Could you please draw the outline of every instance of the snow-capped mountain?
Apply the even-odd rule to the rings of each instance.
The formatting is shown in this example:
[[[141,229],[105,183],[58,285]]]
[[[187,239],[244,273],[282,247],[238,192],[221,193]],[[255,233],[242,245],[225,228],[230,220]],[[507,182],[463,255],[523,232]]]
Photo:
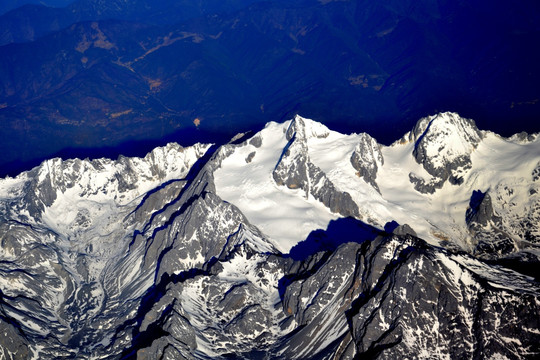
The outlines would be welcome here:
[[[540,137],[523,133],[507,139],[477,128],[473,121],[449,112],[421,119],[410,133],[390,146],[383,146],[367,134],[342,135],[321,124],[298,116],[284,123],[270,123],[256,135],[241,135],[222,147],[198,144],[185,149],[173,143],[156,149],[143,158],[49,160],[30,171],[0,181],[0,333],[1,358],[153,359],[278,358],[302,359],[405,358],[530,358],[540,355],[540,285],[533,269],[538,266],[540,234]]]
[[[419,237],[434,245],[452,244],[465,251],[481,253],[489,257],[507,254],[540,242],[539,184],[540,162],[540,140],[535,134],[525,141],[520,138],[505,139],[493,133],[478,130],[472,120],[464,119],[453,113],[444,113],[421,119],[412,131],[390,146],[382,146],[367,134],[344,135],[327,129],[324,125],[299,117],[282,124],[271,123],[252,139],[240,145],[224,147],[221,151],[232,152],[222,162],[219,170],[215,172],[217,192],[222,198],[238,206],[244,214],[285,252],[315,229],[322,228],[331,219],[341,216],[351,216],[382,229],[386,223],[393,221],[411,226]],[[492,238],[481,234],[486,231],[504,233],[510,248],[498,249]],[[291,229],[286,222],[294,222],[298,225]],[[488,209],[478,212],[480,204]]]

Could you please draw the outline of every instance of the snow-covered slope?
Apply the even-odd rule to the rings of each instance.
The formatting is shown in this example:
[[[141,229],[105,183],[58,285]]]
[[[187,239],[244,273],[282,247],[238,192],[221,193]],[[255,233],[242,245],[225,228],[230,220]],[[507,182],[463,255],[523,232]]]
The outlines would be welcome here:
[[[217,191],[222,198],[238,206],[250,220],[271,238],[280,249],[287,250],[329,219],[341,215],[299,186],[279,186],[271,174],[297,141],[302,143],[301,155],[322,172],[333,188],[332,193],[348,193],[358,208],[357,218],[380,228],[392,221],[410,225],[420,237],[435,245],[450,243],[468,251],[474,251],[480,240],[465,221],[474,190],[493,193],[492,200],[493,211],[505,221],[498,225],[515,244],[513,251],[522,247],[523,242],[540,243],[538,181],[532,180],[540,161],[540,138],[525,142],[506,139],[492,133],[478,130],[472,120],[464,119],[453,113],[444,113],[420,120],[416,127],[401,140],[390,146],[379,145],[367,134],[344,135],[327,129],[324,125],[299,117],[282,124],[271,123],[251,140],[233,147],[232,153],[225,159],[215,174]],[[293,231],[289,231],[291,218],[295,218],[296,224]],[[293,143],[289,140],[294,132],[296,136]],[[296,159],[295,164],[307,161]],[[311,187],[323,186],[319,182]],[[306,180],[313,180],[307,173]],[[313,221],[314,214],[319,221]]]
[[[272,174],[288,142],[284,131],[287,127],[283,124],[269,123],[264,129],[251,140],[239,146],[235,146],[232,153],[222,160],[221,165],[214,174],[218,195],[224,199],[238,206],[251,222],[272,239],[277,247],[282,251],[287,252],[299,241],[305,239],[310,232],[316,229],[325,228],[330,220],[337,218],[338,214],[332,214],[325,206],[304,190],[299,188],[289,188],[277,185]]]
[[[0,180],[0,334],[0,358],[13,359],[155,359],[286,358],[290,359],[413,358],[521,358],[540,356],[540,287],[534,271],[540,261],[540,138],[536,135],[517,135],[509,139],[476,128],[473,122],[450,112],[422,119],[413,130],[391,146],[382,146],[367,134],[343,135],[300,116],[284,123],[270,123],[254,136],[219,147],[199,144],[185,149],[172,143],[141,158],[50,160],[19,176]]]

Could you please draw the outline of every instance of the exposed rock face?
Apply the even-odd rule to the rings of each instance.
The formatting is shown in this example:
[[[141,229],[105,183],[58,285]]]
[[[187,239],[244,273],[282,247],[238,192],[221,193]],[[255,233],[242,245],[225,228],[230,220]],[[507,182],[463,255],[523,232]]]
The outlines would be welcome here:
[[[535,183],[536,182],[540,179],[540,160],[539,162],[535,168],[532,173],[532,179]]]
[[[257,148],[259,148],[262,144],[262,140],[260,136],[258,135],[257,135],[253,137],[249,140],[249,143]]]
[[[513,135],[514,136],[509,137],[509,141],[510,140],[517,143],[528,143],[534,141],[538,138],[539,134],[537,133],[530,134],[526,132],[521,132]]]
[[[278,185],[284,185],[291,189],[303,189],[307,198],[310,194],[309,179],[309,158],[307,152],[307,147],[301,138],[297,142],[295,137],[293,136],[285,148],[281,157],[272,174],[274,179]]]
[[[376,190],[380,192],[379,188],[376,182],[377,173],[378,167],[384,165],[384,159],[382,154],[380,145],[370,135],[363,133],[360,136],[360,140],[358,144],[355,148],[350,160],[353,167],[358,171],[357,175],[365,180],[369,184],[373,186]]]
[[[417,357],[422,358],[431,356],[456,358],[463,357],[518,357],[522,355],[512,346],[505,345],[498,340],[511,335],[517,320],[521,329],[530,329],[539,325],[530,323],[530,317],[523,318],[520,314],[539,311],[534,292],[516,290],[510,285],[514,280],[520,282],[515,274],[488,270],[483,264],[465,256],[448,254],[423,245],[412,237],[395,238],[371,245],[374,252],[363,253],[367,261],[357,261],[357,273],[363,273],[367,283],[360,283],[363,293],[354,300],[347,315],[352,326],[352,336],[359,356],[369,356],[384,359],[400,357]],[[530,330],[525,330],[522,337],[529,347],[539,349],[533,342],[536,336]],[[501,282],[508,282],[504,289],[492,282],[498,275]],[[392,262],[385,261],[384,255],[388,250],[393,251]],[[506,305],[511,309],[508,313],[501,311]],[[484,271],[488,271],[491,278],[485,278]],[[477,326],[482,323],[482,330]]]
[[[16,359],[27,359],[30,355],[28,340],[25,338],[23,333],[14,324],[14,319],[10,317],[7,317],[3,310],[0,319],[0,330],[4,336],[0,340],[0,354],[3,359],[15,360]],[[6,304],[4,302],[0,302],[3,308]]]
[[[360,217],[358,207],[351,197],[349,193],[340,191],[335,186],[327,177],[324,172],[310,161],[306,142],[308,136],[325,137],[325,133],[318,132],[314,129],[306,128],[305,120],[297,116],[291,123],[285,134],[289,142],[285,148],[281,157],[272,174],[275,181],[278,185],[284,185],[291,189],[301,189],[305,191],[306,199],[310,194],[329,208],[332,212],[347,216]]]
[[[538,319],[520,318],[520,313],[539,312],[536,292],[516,291],[513,287],[506,289],[491,283],[499,276],[501,282],[521,281],[516,273],[493,272],[487,280],[481,273],[488,270],[485,265],[465,255],[452,255],[431,247],[414,237],[394,235],[370,241],[347,243],[325,258],[312,257],[303,264],[292,265],[299,277],[288,285],[283,296],[284,307],[302,328],[284,343],[286,357],[311,358],[322,353],[340,358],[364,357],[389,359],[402,356],[415,358],[432,356],[443,357],[487,357],[501,355],[509,357],[520,356],[514,347],[500,344],[498,338],[511,335],[517,320],[521,329],[528,329],[523,337],[529,346],[538,350],[535,331]],[[322,334],[332,332],[334,342],[325,341],[326,347],[320,349],[318,353],[313,350],[320,338],[306,334]],[[511,307],[510,313],[498,312],[505,306]],[[486,325],[480,331],[478,324]],[[492,335],[491,330],[500,335]],[[454,331],[443,331],[450,328]]]
[[[403,224],[394,229],[392,233],[396,235],[400,235],[402,236],[409,235],[415,237],[417,237],[417,235],[415,231],[407,224]]]
[[[415,148],[413,154],[416,160],[433,177],[428,182],[411,174],[411,180],[418,191],[425,193],[432,193],[443,185],[446,180],[453,184],[461,184],[465,173],[471,168],[470,154],[482,139],[482,134],[477,128],[473,120],[462,118],[453,113],[443,113],[430,118],[424,118],[419,121],[409,136],[411,140],[415,142]]]
[[[502,230],[503,226],[501,217],[495,214],[493,210],[491,198],[489,193],[483,193],[479,190],[472,193],[469,209],[466,214],[466,221],[473,238],[477,241],[475,252],[477,255],[485,257],[499,257],[513,252],[517,250],[514,241],[511,236]]]

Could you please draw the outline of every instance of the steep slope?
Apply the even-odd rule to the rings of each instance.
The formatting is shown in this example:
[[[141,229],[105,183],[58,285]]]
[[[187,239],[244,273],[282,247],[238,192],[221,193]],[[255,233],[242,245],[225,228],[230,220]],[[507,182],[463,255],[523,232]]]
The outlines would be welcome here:
[[[472,121],[447,113],[420,120],[423,146],[430,150],[434,143],[445,148],[438,158],[426,150],[418,163],[415,140],[383,147],[367,134],[342,135],[300,115],[284,123],[271,123],[254,136],[244,135],[223,146],[196,145],[186,149],[174,144],[155,149],[144,158],[49,160],[26,174],[0,180],[0,329],[6,336],[0,339],[0,352],[4,358],[153,359],[277,358],[308,359],[393,358],[400,356],[419,358],[533,358],[540,355],[540,286],[537,280],[524,274],[525,265],[538,265],[537,198],[529,191],[538,187],[540,149],[537,136],[507,139],[477,129]],[[408,175],[412,172],[429,179],[437,168],[449,175],[433,193],[418,191]],[[467,170],[460,173],[464,181],[449,181],[455,163],[462,164],[463,152],[465,148]],[[478,141],[472,148],[452,139],[468,139],[470,134],[478,134]],[[439,135],[456,124],[468,124],[450,137]],[[503,234],[510,246],[499,246]]]
[[[284,292],[284,305],[302,328],[282,345],[279,354],[288,358],[364,358],[390,359],[402,356],[416,358],[481,358],[502,356],[511,357],[532,356],[538,352],[538,345],[534,343],[538,324],[534,314],[538,312],[536,301],[538,294],[534,285],[527,280],[519,285],[520,276],[515,273],[490,268],[464,254],[454,255],[430,246],[414,237],[394,235],[358,243],[354,242],[341,246],[325,261],[320,261],[310,277],[293,279]],[[516,328],[520,334],[518,339],[513,335]],[[507,305],[510,312],[501,311]]]
[[[184,149],[175,144],[154,150],[143,159],[120,158],[116,161],[104,159],[91,161],[53,159],[26,173],[2,183],[2,258],[3,262],[2,291],[3,300],[12,299],[8,307],[3,309],[8,320],[14,317],[19,320],[18,329],[24,338],[31,341],[49,357],[73,355],[79,343],[97,345],[102,339],[103,333],[95,332],[104,308],[114,310],[114,299],[117,289],[111,290],[105,279],[112,274],[107,272],[123,257],[137,226],[134,213],[157,186],[163,189],[158,201],[154,200],[154,206],[169,201],[176,196],[185,182],[181,180],[208,148],[205,144]],[[128,274],[136,275],[131,269],[119,269],[123,272],[119,278],[129,282]],[[152,206],[145,205],[148,212]]]

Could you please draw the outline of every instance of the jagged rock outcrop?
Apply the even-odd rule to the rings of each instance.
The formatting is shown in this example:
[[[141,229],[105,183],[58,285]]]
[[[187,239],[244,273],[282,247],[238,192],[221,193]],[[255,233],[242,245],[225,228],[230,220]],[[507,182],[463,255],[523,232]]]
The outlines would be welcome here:
[[[515,134],[508,138],[510,141],[523,144],[532,142],[536,140],[540,134],[536,133],[530,134],[526,132],[520,132]]]
[[[376,182],[377,172],[378,168],[384,164],[384,159],[381,150],[381,146],[370,135],[363,133],[359,137],[359,142],[355,148],[350,160],[352,165],[357,171],[357,175],[362,178],[369,184],[373,186],[379,193],[380,191]]]
[[[407,224],[403,224],[395,228],[392,232],[393,234],[402,236],[409,235],[415,237],[417,237],[417,235],[415,231]]]
[[[330,357],[339,358],[374,358],[389,359],[401,356],[416,358],[443,357],[491,357],[495,356],[520,357],[520,351],[513,344],[517,339],[513,333],[517,327],[523,334],[523,347],[538,353],[540,349],[536,343],[538,320],[529,318],[540,311],[537,303],[538,293],[526,288],[535,285],[526,278],[510,271],[491,270],[486,265],[466,255],[451,254],[430,246],[410,235],[401,236],[393,235],[366,241],[360,238],[343,245],[327,257],[315,255],[301,264],[295,264],[291,267],[296,275],[283,292],[283,307],[302,328],[282,345],[285,357],[294,358]],[[506,306],[512,310],[506,312],[498,311]]]
[[[452,184],[462,184],[465,173],[471,168],[470,154],[475,149],[482,138],[482,134],[476,126],[473,120],[462,118],[454,113],[444,113],[431,117],[427,117],[420,120],[409,135],[410,140],[415,142],[413,157],[433,177],[427,181],[411,173],[410,178],[416,189],[423,193],[432,193],[443,185],[447,180]]]
[[[74,356],[81,349],[87,352],[99,353],[98,347],[107,346],[112,331],[137,305],[132,300],[145,291],[144,273],[140,273],[139,289],[130,279],[136,274],[132,263],[123,268],[121,258],[130,242],[130,236],[141,220],[147,221],[177,196],[185,181],[173,181],[175,177],[183,178],[209,147],[202,144],[186,149],[173,144],[156,149],[145,158],[120,158],[117,162],[105,159],[62,161],[58,159],[48,161],[31,171],[9,180],[13,185],[2,200],[3,210],[0,225],[1,255],[4,262],[0,270],[4,275],[0,285],[9,302],[2,310],[15,319],[25,342],[32,344],[30,355],[40,349],[42,358]],[[102,313],[107,308],[107,317]]]
[[[499,257],[516,251],[515,243],[509,234],[503,231],[503,226],[501,217],[494,212],[492,204],[491,197],[488,192],[482,193],[479,189],[471,194],[470,204],[465,216],[469,230],[476,242],[475,253],[480,256],[487,257]]]
[[[464,255],[456,255],[426,246],[413,237],[393,237],[370,245],[374,251],[361,253],[368,258],[363,261],[357,261],[357,274],[365,274],[360,278],[368,280],[360,283],[362,292],[353,302],[347,315],[352,328],[352,338],[357,348],[357,356],[385,359],[400,357],[428,358],[433,356],[456,358],[466,357],[481,358],[502,356],[511,358],[523,355],[514,345],[516,328],[520,329],[521,349],[530,349],[537,353],[539,346],[535,344],[537,321],[528,317],[539,312],[536,290],[530,292],[527,288],[528,280],[514,273],[489,269],[484,264]],[[506,307],[510,308],[508,312],[500,311]]]
[[[7,209],[12,217],[20,217],[21,221],[30,221],[41,218],[45,209],[51,207],[59,196],[67,196],[84,200],[98,202],[105,198],[120,206],[124,206],[153,188],[170,180],[180,178],[187,174],[194,162],[205,153],[209,145],[198,144],[192,147],[184,148],[177,144],[171,143],[164,147],[157,148],[151,152],[144,158],[128,158],[121,156],[115,161],[108,159],[99,159],[89,160],[71,159],[64,161],[58,158],[45,161],[39,166],[26,173],[21,174],[16,180],[10,196],[13,200]],[[23,218],[27,213],[29,218]]]
[[[16,326],[16,320],[8,316],[4,312],[0,316],[0,330],[3,335],[0,339],[0,356],[4,359],[8,360],[23,359],[27,359],[30,354],[28,341]],[[0,302],[4,307],[6,303]]]
[[[532,172],[532,178],[533,182],[538,182],[536,181],[540,180],[540,160],[537,165]]]
[[[352,199],[349,193],[338,190],[321,169],[315,165],[310,161],[306,142],[308,136],[325,137],[325,132],[320,133],[315,129],[309,127],[306,129],[305,120],[298,116],[291,123],[287,129],[286,136],[289,141],[282,154],[272,174],[275,181],[278,185],[284,185],[291,189],[301,189],[305,191],[306,199],[310,194],[329,208],[332,212],[347,216],[360,217],[358,206]]]

